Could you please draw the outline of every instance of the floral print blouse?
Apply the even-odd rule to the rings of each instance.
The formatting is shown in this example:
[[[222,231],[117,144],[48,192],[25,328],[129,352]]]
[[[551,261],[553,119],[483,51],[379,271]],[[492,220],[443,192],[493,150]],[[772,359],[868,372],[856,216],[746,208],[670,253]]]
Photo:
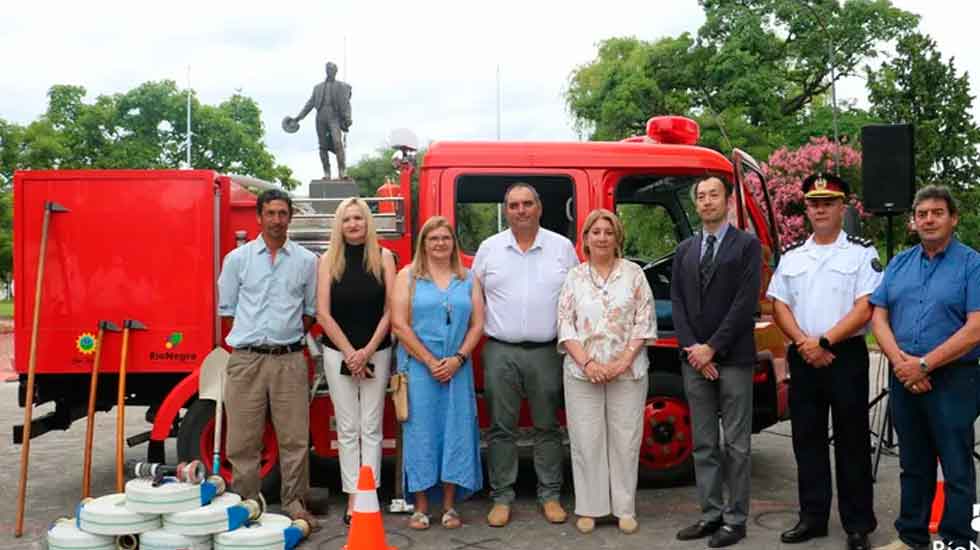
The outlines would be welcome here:
[[[606,281],[585,261],[569,271],[559,296],[558,315],[558,350],[565,354],[564,341],[575,340],[582,345],[590,357],[600,362],[609,362],[625,350],[631,340],[642,339],[645,346],[653,345],[657,337],[656,317],[652,293],[641,267],[630,261],[619,259]],[[620,376],[639,380],[646,375],[649,365],[647,353],[641,352],[636,355],[631,368]],[[580,366],[566,353],[563,366],[576,378],[588,380]]]

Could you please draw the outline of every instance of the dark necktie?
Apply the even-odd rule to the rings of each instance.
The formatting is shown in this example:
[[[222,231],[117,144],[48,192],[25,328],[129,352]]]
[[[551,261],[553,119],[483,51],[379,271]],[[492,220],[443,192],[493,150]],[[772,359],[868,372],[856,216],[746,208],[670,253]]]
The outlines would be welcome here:
[[[706,248],[701,260],[699,268],[701,283],[701,291],[703,295],[706,290],[710,275],[713,268],[716,236],[710,233],[706,238]]]

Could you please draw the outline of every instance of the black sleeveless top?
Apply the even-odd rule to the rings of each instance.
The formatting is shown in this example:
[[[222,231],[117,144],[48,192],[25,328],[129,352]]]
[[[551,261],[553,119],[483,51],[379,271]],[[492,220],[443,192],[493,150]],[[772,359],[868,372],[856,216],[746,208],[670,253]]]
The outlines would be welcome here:
[[[354,348],[361,349],[369,343],[384,313],[386,292],[383,283],[378,281],[364,266],[364,245],[345,245],[345,271],[340,281],[332,281],[330,299],[330,313]],[[327,346],[335,350],[341,349],[324,334],[322,341]],[[379,345],[378,350],[390,347],[390,338],[385,337]]]

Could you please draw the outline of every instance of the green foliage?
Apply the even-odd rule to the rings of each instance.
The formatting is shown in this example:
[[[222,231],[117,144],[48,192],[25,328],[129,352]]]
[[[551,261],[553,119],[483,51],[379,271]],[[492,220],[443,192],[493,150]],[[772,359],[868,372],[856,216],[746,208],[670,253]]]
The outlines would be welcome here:
[[[974,98],[971,94],[968,75],[957,71],[952,58],[944,62],[933,40],[927,36],[916,33],[901,39],[897,46],[897,56],[877,71],[866,70],[873,114],[881,120],[889,122],[908,122],[914,124],[916,160],[916,180],[919,185],[934,183],[946,185],[955,190],[968,190],[980,181],[980,129],[971,116],[971,109]]]
[[[617,209],[617,213],[623,224],[625,232],[624,256],[650,260],[662,257],[674,251],[679,242],[674,222],[665,208],[659,205],[651,204],[620,204]]]
[[[363,158],[347,169],[347,175],[353,179],[358,185],[360,196],[365,197],[377,196],[377,189],[387,181],[391,181],[395,184],[399,184],[399,174],[392,161],[395,150],[384,147],[380,147],[373,153]],[[411,184],[412,202],[416,205],[418,198],[418,177],[426,149],[424,148],[416,152],[417,165],[411,177]]]
[[[388,179],[398,183],[398,173],[392,163],[392,158],[395,151],[392,149],[381,147],[371,154],[364,157],[347,169],[347,175],[353,179],[358,185],[361,196],[368,197],[376,195],[376,190]],[[413,182],[413,188],[417,187],[417,175]]]
[[[456,230],[459,240],[461,250],[471,254],[475,253],[483,240],[495,234],[500,230],[507,227],[506,219],[500,215],[500,220],[502,227],[498,228],[498,209],[501,203],[456,203]]]
[[[816,128],[830,127],[826,95],[830,89],[830,64],[835,67],[834,80],[855,75],[860,66],[878,57],[881,46],[913,30],[918,17],[894,7],[886,0],[850,0],[842,4],[832,0],[801,2],[794,0],[700,0],[707,19],[694,39],[687,33],[650,42],[630,38],[611,38],[600,43],[596,59],[572,71],[565,100],[579,130],[589,132],[590,139],[617,139],[642,133],[648,117],[669,114],[687,115],[702,125],[702,144],[726,152],[736,145],[758,158],[764,158],[780,146],[796,147],[808,142]],[[868,116],[851,106],[841,115],[842,133],[853,135]]]
[[[171,169],[180,167],[186,158],[186,92],[179,91],[172,80],[144,83],[125,93],[99,96],[91,103],[85,102],[86,90],[81,86],[53,85],[48,92],[48,107],[43,116],[23,127],[0,119],[0,279],[8,281],[12,270],[11,235],[11,185],[14,169],[57,169],[92,168]],[[237,94],[217,105],[202,104],[191,94],[193,135],[191,157],[193,167],[246,175],[277,182],[289,190],[299,185],[288,167],[277,163],[263,142],[264,130],[258,105],[250,98]]]
[[[613,38],[601,42],[596,60],[578,68],[572,73],[566,95],[567,105],[580,132],[591,131],[591,139],[614,140],[644,132],[646,120],[653,114],[684,113],[693,107],[692,98],[688,90],[694,78],[690,73],[689,57],[694,41],[687,33],[675,38],[666,38],[650,43],[633,38]]]
[[[13,261],[12,202],[13,194],[7,187],[0,195],[0,280],[5,284],[9,285],[12,275]]]
[[[82,86],[54,85],[48,92],[49,104],[44,115],[23,128],[4,123],[0,124],[0,177],[8,181],[14,168],[129,168],[158,169],[179,167],[186,157],[186,94],[178,89],[172,80],[145,83],[125,93],[99,96],[91,103],[84,102],[86,91]],[[216,106],[201,104],[193,94],[191,99],[193,133],[191,159],[193,167],[247,175],[278,182],[289,190],[299,184],[288,167],[277,164],[262,141],[264,134],[260,111],[254,100],[241,95],[235,95]]]

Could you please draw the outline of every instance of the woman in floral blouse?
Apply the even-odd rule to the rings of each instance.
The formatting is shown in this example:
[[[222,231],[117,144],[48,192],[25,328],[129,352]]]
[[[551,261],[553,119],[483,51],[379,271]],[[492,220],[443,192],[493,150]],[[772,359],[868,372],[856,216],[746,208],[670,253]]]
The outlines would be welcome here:
[[[611,515],[618,517],[620,530],[631,534],[639,528],[635,516],[635,495],[649,360],[644,348],[656,340],[656,324],[652,293],[641,267],[621,258],[624,233],[622,224],[616,215],[604,208],[590,213],[583,226],[583,250],[587,259],[568,273],[559,298],[558,325],[558,347],[564,354],[564,392],[575,492],[576,527],[585,534],[594,530],[595,518]]]

